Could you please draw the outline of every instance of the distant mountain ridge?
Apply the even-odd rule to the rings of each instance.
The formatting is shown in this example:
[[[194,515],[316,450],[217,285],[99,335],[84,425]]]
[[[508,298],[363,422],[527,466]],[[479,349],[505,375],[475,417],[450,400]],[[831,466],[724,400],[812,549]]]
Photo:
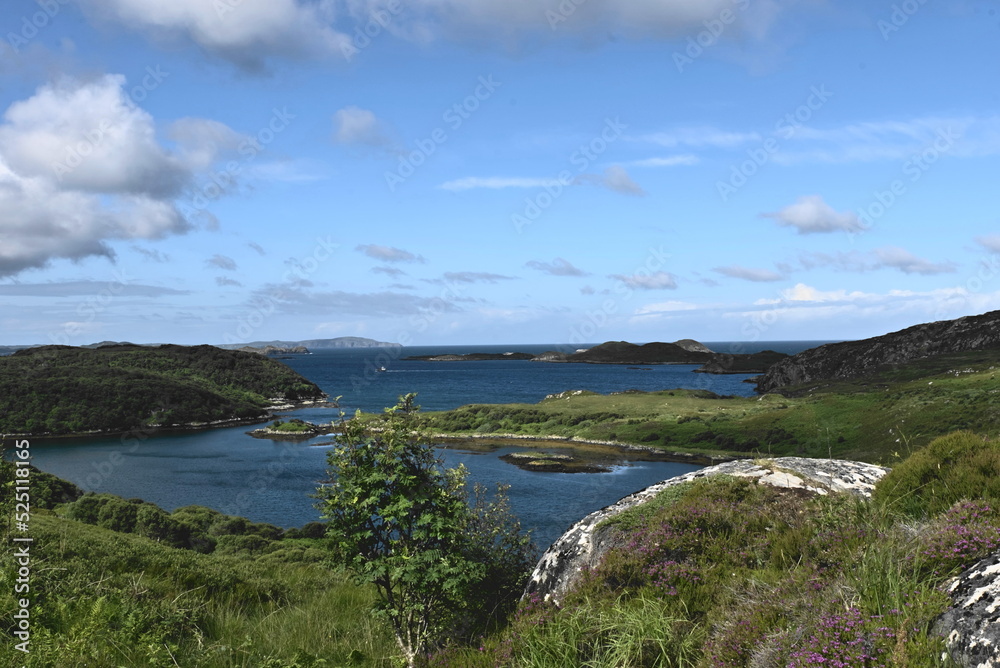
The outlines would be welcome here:
[[[868,339],[828,344],[804,351],[780,361],[769,368],[757,381],[757,391],[763,393],[815,381],[854,378],[871,374],[881,367],[903,364],[915,360],[943,354],[996,348],[1000,349],[1000,311],[994,311],[979,315],[922,324]]]

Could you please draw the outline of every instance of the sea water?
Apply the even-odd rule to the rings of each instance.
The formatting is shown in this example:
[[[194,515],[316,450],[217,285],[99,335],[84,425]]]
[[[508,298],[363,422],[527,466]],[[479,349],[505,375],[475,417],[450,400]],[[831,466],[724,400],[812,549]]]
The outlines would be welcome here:
[[[34,464],[85,489],[147,500],[169,511],[185,505],[202,505],[258,521],[292,528],[320,518],[310,495],[324,479],[328,436],[294,443],[248,437],[248,426],[189,433],[158,435],[143,440],[114,438],[32,441]],[[542,352],[556,346],[453,346],[429,348],[331,350],[287,357],[283,362],[341,401],[342,410],[378,411],[395,403],[399,395],[415,391],[424,410],[444,410],[471,403],[537,402],[549,394],[580,389],[604,393],[628,390],[703,389],[722,394],[751,396],[754,386],[743,382],[749,375],[716,375],[692,373],[696,365],[615,365],[559,364],[509,360],[478,362],[402,361],[406,356],[479,352]],[[549,473],[523,471],[498,458],[518,448],[505,447],[487,453],[443,448],[440,452],[447,466],[465,465],[470,471],[470,482],[510,484],[510,503],[525,527],[531,528],[543,548],[578,519],[650,484],[700,468],[690,464],[626,460],[606,473]],[[298,410],[289,415],[325,423],[338,417],[340,410],[326,407]],[[790,353],[814,346],[814,342],[757,343],[744,352],[768,348]],[[715,350],[728,351],[728,344],[707,344]]]

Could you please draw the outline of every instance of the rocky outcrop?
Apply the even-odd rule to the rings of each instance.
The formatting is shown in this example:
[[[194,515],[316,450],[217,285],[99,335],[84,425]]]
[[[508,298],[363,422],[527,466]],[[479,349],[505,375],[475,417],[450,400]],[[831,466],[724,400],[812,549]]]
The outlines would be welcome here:
[[[743,460],[728,462],[669,479],[646,488],[586,517],[572,527],[547,550],[538,563],[526,587],[525,595],[537,595],[549,600],[559,601],[572,586],[583,569],[597,566],[609,550],[623,543],[623,537],[613,526],[601,525],[608,519],[650,500],[666,488],[689,481],[721,474],[757,479],[758,484],[807,490],[816,494],[847,493],[869,496],[876,482],[889,472],[887,468],[859,462],[784,457],[768,460]]]
[[[690,352],[711,353],[715,352],[703,344],[693,339],[682,339],[674,342],[673,344]]]
[[[1000,668],[1000,554],[995,554],[977,563],[954,580],[947,589],[953,605],[936,623],[934,631],[944,636],[951,659],[964,668]]]
[[[801,352],[774,365],[758,381],[757,390],[763,394],[780,388],[822,380],[862,377],[888,365],[904,364],[913,360],[942,354],[996,348],[1000,348],[1000,310],[981,315],[923,324],[877,337],[856,341],[829,344]]]

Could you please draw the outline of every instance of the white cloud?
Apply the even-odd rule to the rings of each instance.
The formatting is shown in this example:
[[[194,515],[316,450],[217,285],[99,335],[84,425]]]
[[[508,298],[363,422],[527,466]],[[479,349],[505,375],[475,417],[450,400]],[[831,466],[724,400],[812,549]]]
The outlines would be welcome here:
[[[354,106],[349,106],[339,110],[333,115],[334,131],[334,140],[338,143],[350,145],[361,145],[389,150],[394,144],[383,124],[376,117],[374,112]]]
[[[770,270],[758,268],[749,268],[738,265],[730,265],[730,266],[714,268],[712,271],[731,277],[756,282],[770,282],[784,280],[782,275]]]
[[[556,178],[510,177],[465,177],[446,182],[437,187],[441,189],[452,191],[461,191],[475,189],[536,188],[558,186],[561,182]]]
[[[856,301],[864,299],[870,299],[876,295],[855,291],[849,293],[845,290],[822,291],[802,283],[798,283],[794,287],[780,291],[781,301],[800,302],[833,302]]]
[[[327,56],[346,57],[351,52],[350,38],[332,28],[334,2],[313,3],[294,0],[154,0],[79,0],[89,15],[98,19],[119,23],[159,41],[189,40],[209,54],[249,71],[262,70],[269,59],[277,57],[297,58]]]
[[[534,260],[528,262],[525,266],[556,276],[585,276],[589,274],[574,266],[569,262],[562,258],[555,258],[552,263]]]
[[[639,160],[628,163],[631,165],[641,167],[661,167],[684,166],[694,165],[699,162],[699,158],[691,154],[681,154],[665,157],[656,157]]]
[[[118,239],[155,239],[187,231],[190,226],[170,203],[131,195],[120,195],[114,199],[114,206],[109,206],[97,195],[71,190],[61,190],[50,180],[37,177],[25,178],[11,171],[0,156],[0,276],[12,276],[30,268],[43,268],[56,258],[79,260],[91,256],[114,257],[114,252],[107,242]]]
[[[628,275],[612,275],[608,277],[621,281],[631,288],[647,290],[672,289],[677,289],[676,277],[667,272],[660,271],[651,274],[647,273]]]
[[[181,159],[165,150],[156,140],[154,120],[148,113],[134,105],[124,92],[125,78],[120,75],[106,75],[97,80],[85,82],[68,79],[40,87],[32,97],[12,104],[4,114],[4,122],[0,129],[0,152],[10,169],[24,177],[41,177],[56,180],[61,188],[91,192],[132,194],[160,198],[177,196],[190,179],[190,170]]]
[[[647,134],[640,136],[636,140],[652,143],[668,148],[673,148],[681,146],[697,147],[736,148],[751,142],[758,142],[762,140],[762,136],[756,132],[744,132],[724,130],[710,126],[690,126],[677,128],[670,131]]]
[[[634,316],[646,316],[683,311],[691,311],[703,308],[695,304],[681,301],[669,301],[656,303],[647,304],[636,309]]]
[[[32,96],[9,105],[0,124],[0,276],[14,275],[29,268],[42,268],[57,258],[77,260],[92,256],[115,257],[111,242],[118,240],[157,239],[186,232],[194,226],[178,210],[177,199],[191,192],[197,176],[209,170],[218,159],[233,151],[240,136],[221,123],[203,119],[185,118],[169,126],[176,148],[173,152],[157,141],[155,120],[145,111],[137,107],[125,93],[126,78],[112,74],[85,81],[66,78],[39,87]],[[214,218],[207,212],[201,212],[210,227]]]
[[[779,225],[787,226],[796,228],[800,234],[825,233],[838,231],[859,232],[865,229],[855,212],[847,212],[839,213],[823,201],[822,197],[818,195],[802,196],[793,204],[788,206],[777,212],[760,214],[764,217],[771,218],[777,221]]]

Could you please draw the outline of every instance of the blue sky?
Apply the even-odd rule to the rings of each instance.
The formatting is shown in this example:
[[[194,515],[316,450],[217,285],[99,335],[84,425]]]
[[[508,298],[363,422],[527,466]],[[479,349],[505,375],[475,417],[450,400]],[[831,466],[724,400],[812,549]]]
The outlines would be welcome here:
[[[181,0],[11,0],[0,29],[0,344],[134,342],[214,343],[361,336],[415,345],[677,340],[845,339],[872,336],[913,324],[1000,309],[1000,87],[1000,2],[763,0]]]

